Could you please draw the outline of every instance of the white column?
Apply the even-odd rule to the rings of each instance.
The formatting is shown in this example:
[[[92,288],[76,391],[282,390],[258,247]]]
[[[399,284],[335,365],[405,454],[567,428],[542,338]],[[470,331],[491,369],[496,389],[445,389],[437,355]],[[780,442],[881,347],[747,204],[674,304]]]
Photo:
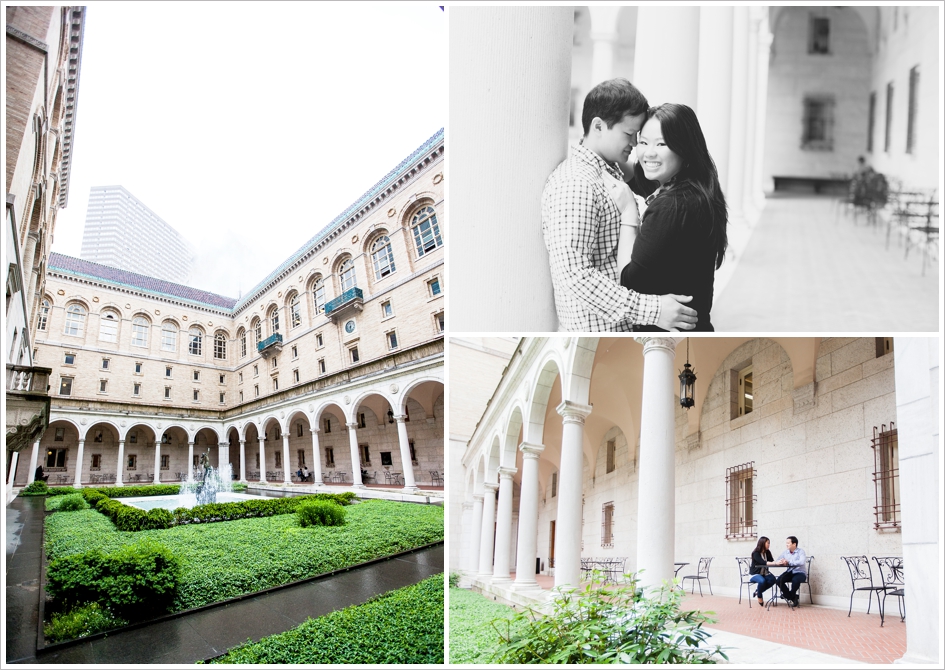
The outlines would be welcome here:
[[[18,459],[18,451],[13,451],[11,457],[8,472],[6,473],[7,477],[5,488],[6,494],[5,499],[8,504],[12,500],[13,496],[12,491],[13,489]]]
[[[361,467],[358,441],[356,432],[357,426],[356,422],[346,423],[349,430],[349,444],[351,456],[352,468],[352,488],[362,488],[363,484],[361,476]]]
[[[240,446],[240,477],[239,481],[243,483],[247,483],[246,474],[246,452],[245,448],[246,442],[243,438],[239,440]]]
[[[644,359],[639,467],[637,543],[637,571],[646,570],[640,577],[641,586],[658,588],[664,580],[672,580],[674,573],[675,521],[675,404],[678,400],[675,391],[676,378],[673,366],[677,340],[673,338],[642,337],[635,339],[642,344]]]
[[[284,483],[287,485],[291,483],[291,470],[292,466],[290,461],[289,448],[289,438],[288,433],[283,433],[282,437],[283,441],[283,459]]]
[[[479,554],[481,541],[484,500],[484,494],[474,494],[473,499],[473,505],[472,522],[470,527],[465,529],[469,537],[469,551],[466,558],[466,569],[471,573],[476,573],[478,569]]]
[[[155,478],[154,483],[156,484],[160,482],[161,453],[161,442],[160,438],[156,438],[155,441],[154,468]],[[122,448],[120,446],[118,464],[118,474],[116,478],[117,485],[120,485],[123,481],[121,472],[122,470],[124,457]]]
[[[495,508],[497,483],[485,482],[484,487],[481,532],[479,547],[479,566],[478,573],[480,578],[492,576],[493,568],[495,520]]]
[[[451,246],[465,251],[450,258],[452,299],[465,307],[451,315],[451,327],[459,331],[556,330],[557,324],[547,252],[541,235],[540,198],[547,177],[567,155],[573,26],[573,7],[475,7],[451,6],[449,19],[450,109],[450,209],[453,220]],[[502,206],[494,208],[489,217],[480,216],[483,193]],[[535,288],[528,292],[507,292],[508,285],[527,285]],[[495,301],[489,297],[502,294],[506,299]],[[492,242],[497,238],[505,241],[499,246]]]
[[[81,488],[81,478],[84,455],[84,439],[79,439],[78,444],[77,455],[75,467],[76,468],[74,486],[76,488]]]
[[[265,435],[263,432],[263,436],[258,438],[259,452],[260,468],[259,483],[268,483],[266,477],[265,441]]]
[[[639,6],[636,35],[634,83],[647,98],[651,106],[666,103],[683,103],[695,109],[697,102],[698,78],[700,73],[699,60],[699,35],[700,7],[659,5]],[[672,35],[673,48],[666,49],[666,40],[668,34]]]
[[[716,164],[723,192],[727,192],[727,186],[731,125],[732,57],[733,8],[729,6],[703,6],[701,10],[699,57],[698,105],[695,109],[711,156]]]
[[[564,401],[555,409],[562,416],[563,426],[559,479],[555,551],[555,586],[579,586],[582,536],[583,458],[584,421],[593,409],[589,406],[569,401]]]
[[[940,446],[939,415],[941,410],[939,338],[898,338],[894,340],[896,404],[901,502],[903,562],[908,575],[905,586],[906,635],[907,649],[901,661],[910,664],[929,663],[939,667],[942,661],[939,644],[941,629],[940,610],[941,574],[938,561],[942,535],[939,496],[942,463]],[[900,625],[895,619],[896,606],[889,599],[885,609],[892,626]]]
[[[30,484],[35,480],[35,470],[36,470],[39,458],[40,440],[36,440],[33,445],[31,456],[27,483]]]
[[[745,131],[748,120],[747,110],[748,44],[749,21],[748,16],[749,8],[744,6],[736,6],[733,11],[734,16],[732,41],[733,61],[731,113],[731,126],[733,130],[730,139],[726,200],[729,206],[729,223],[742,224],[746,221],[743,206],[744,198],[744,186],[746,143]]]
[[[312,442],[313,466],[312,470],[313,476],[313,484],[318,485],[323,484],[323,478],[321,466],[321,454],[318,435],[319,433],[319,428],[311,428]]]
[[[222,472],[224,466],[230,462],[229,455],[229,449],[230,445],[228,439],[227,441],[218,443],[218,470]],[[232,475],[232,468],[231,473]]]
[[[194,453],[194,441],[188,441],[188,453],[187,468],[188,476],[187,481],[192,483],[194,475],[193,473],[194,469],[193,461]]]
[[[417,488],[415,480],[409,446],[409,440],[406,425],[406,415],[397,415],[395,419],[397,427],[401,457],[403,464],[403,470],[405,486],[404,492],[417,492]]]
[[[769,30],[767,8],[758,7],[751,10],[760,9],[760,18],[756,25],[757,35],[757,69],[755,138],[752,184],[751,189],[751,195],[756,207],[760,209],[765,204],[764,164],[767,97],[770,52],[773,36]]]
[[[620,6],[589,6],[591,21],[591,37],[593,41],[592,76],[590,85],[594,86],[601,82],[615,77],[614,68],[614,56],[615,46],[618,40],[617,24]]]
[[[513,586],[514,590],[539,588],[535,576],[536,571],[539,491],[539,459],[545,445],[523,442],[519,447],[523,454],[522,475],[520,497],[516,578]]]
[[[118,451],[116,471],[116,486],[121,486],[123,483],[122,470],[122,466],[124,459],[124,452],[125,440],[121,438],[118,443]],[[158,472],[156,468],[154,472]]]
[[[473,523],[473,508],[474,506],[472,501],[464,501],[462,504],[462,511],[459,542],[460,540],[460,569],[465,570],[468,568],[469,557],[471,553],[472,535],[469,531]]]
[[[763,144],[765,137],[757,135],[756,123],[758,71],[757,46],[758,42],[756,13],[768,13],[768,8],[756,7],[749,7],[746,60],[747,64],[747,73],[745,103],[746,124],[744,130],[745,140],[745,149],[742,160],[744,161],[742,195],[743,193],[743,208],[749,221],[754,223],[757,219],[753,198],[752,185],[754,180],[756,147],[759,143]]]
[[[513,475],[517,472],[517,468],[505,467],[498,468],[499,482],[495,544],[494,573],[493,581],[510,581],[512,512],[513,512]]]

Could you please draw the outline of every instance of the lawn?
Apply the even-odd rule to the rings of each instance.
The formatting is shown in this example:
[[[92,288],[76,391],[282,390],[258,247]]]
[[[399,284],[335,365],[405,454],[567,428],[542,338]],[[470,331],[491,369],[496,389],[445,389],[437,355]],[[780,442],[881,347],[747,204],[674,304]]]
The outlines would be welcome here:
[[[301,527],[295,514],[203,524],[194,524],[161,530],[121,532],[98,511],[56,512],[45,520],[45,547],[48,561],[97,549],[112,552],[123,546],[151,538],[161,543],[179,557],[184,572],[171,611],[188,609],[302,579],[396,553],[444,539],[443,507],[373,500],[347,507],[347,524],[339,527]]]
[[[488,664],[499,645],[499,636],[492,624],[495,619],[507,620],[512,618],[514,611],[511,607],[497,603],[469,590],[457,588],[450,588],[449,593],[450,626],[449,643],[449,663],[454,664]],[[503,626],[501,622],[495,625]]]
[[[265,638],[256,643],[247,643],[212,661],[213,663],[240,664],[442,664],[444,660],[444,616],[444,577],[440,573],[415,585],[393,591],[356,606],[349,607],[324,616],[309,620],[292,630]]]

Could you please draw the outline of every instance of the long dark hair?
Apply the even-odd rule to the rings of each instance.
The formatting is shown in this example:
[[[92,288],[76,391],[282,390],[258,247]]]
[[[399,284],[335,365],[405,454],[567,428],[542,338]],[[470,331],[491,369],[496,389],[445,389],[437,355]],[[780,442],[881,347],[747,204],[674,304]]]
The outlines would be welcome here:
[[[766,544],[770,541],[766,536],[761,536],[755,548],[753,553],[758,552],[768,561],[773,561],[772,553],[766,548]]]
[[[716,166],[708,151],[706,141],[695,113],[691,108],[682,104],[666,103],[647,109],[647,121],[655,117],[661,123],[661,133],[666,144],[683,161],[683,166],[677,174],[672,188],[660,192],[660,197],[664,194],[685,197],[690,193],[697,201],[696,206],[705,213],[709,228],[707,232],[710,244],[716,253],[715,269],[721,266],[727,246],[727,206],[720,184]],[[635,167],[639,177],[643,177],[642,167],[638,162]],[[676,202],[676,208],[682,203]]]

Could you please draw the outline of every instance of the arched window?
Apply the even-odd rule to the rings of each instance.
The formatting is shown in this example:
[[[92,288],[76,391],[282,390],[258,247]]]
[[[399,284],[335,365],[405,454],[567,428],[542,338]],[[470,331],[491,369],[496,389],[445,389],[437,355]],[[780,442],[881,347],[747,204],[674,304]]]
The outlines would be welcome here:
[[[292,298],[289,304],[290,328],[294,328],[301,325],[300,303],[298,294],[295,294]]]
[[[352,259],[348,259],[339,267],[339,272],[341,279],[341,291],[343,292],[356,287],[356,280],[355,267]]]
[[[270,313],[269,320],[270,320],[271,330],[270,334],[273,335],[279,332],[279,312],[278,308],[273,308]]]
[[[162,333],[161,348],[166,351],[177,352],[177,334],[178,330],[176,326],[173,322],[167,321],[162,324]]]
[[[68,335],[79,336],[81,337],[84,333],[84,324],[87,312],[83,306],[76,304],[72,304],[67,308],[65,321],[64,334]]]
[[[257,318],[258,319],[254,319],[252,327],[254,332],[254,346],[258,346],[259,343],[262,339],[262,333],[261,320]]]
[[[189,331],[189,338],[188,351],[190,355],[202,356],[202,340],[203,332],[197,327],[192,327]]]
[[[39,319],[37,326],[37,329],[41,331],[45,331],[47,327],[48,317],[50,310],[50,302],[47,300],[43,300],[42,302]]]
[[[431,206],[427,206],[418,211],[413,217],[411,222],[411,226],[417,250],[418,258],[429,252],[441,246],[442,242],[439,229],[435,210]]]
[[[106,311],[101,313],[100,322],[99,340],[106,342],[117,342],[118,323],[118,315],[110,311]]]
[[[216,333],[214,339],[214,359],[225,360],[226,358],[226,336],[222,333]]]
[[[322,278],[318,278],[313,285],[313,300],[316,314],[322,313],[324,311],[325,299],[325,290],[324,281]]]
[[[144,317],[138,316],[133,319],[132,324],[132,339],[131,344],[135,346],[144,347],[148,347],[148,339],[149,323]]]
[[[246,357],[247,353],[247,349],[246,334],[245,330],[240,329],[237,336],[239,341],[240,349],[240,358]]]
[[[390,240],[387,236],[381,236],[372,244],[371,251],[376,279],[379,280],[396,271]]]

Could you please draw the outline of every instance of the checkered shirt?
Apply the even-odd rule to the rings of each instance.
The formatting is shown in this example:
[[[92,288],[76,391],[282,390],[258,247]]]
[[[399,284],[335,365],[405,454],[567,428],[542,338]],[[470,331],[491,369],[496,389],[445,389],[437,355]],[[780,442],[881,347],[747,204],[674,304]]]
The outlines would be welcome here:
[[[632,324],[655,325],[660,315],[659,296],[638,294],[619,285],[621,268],[617,266],[617,251],[621,214],[606,188],[603,179],[604,170],[623,181],[623,176],[619,169],[606,163],[600,156],[583,146],[571,146],[568,158],[557,167],[548,178],[542,196],[542,231],[549,256],[556,307],[561,330],[586,332],[609,331],[632,331]]]

